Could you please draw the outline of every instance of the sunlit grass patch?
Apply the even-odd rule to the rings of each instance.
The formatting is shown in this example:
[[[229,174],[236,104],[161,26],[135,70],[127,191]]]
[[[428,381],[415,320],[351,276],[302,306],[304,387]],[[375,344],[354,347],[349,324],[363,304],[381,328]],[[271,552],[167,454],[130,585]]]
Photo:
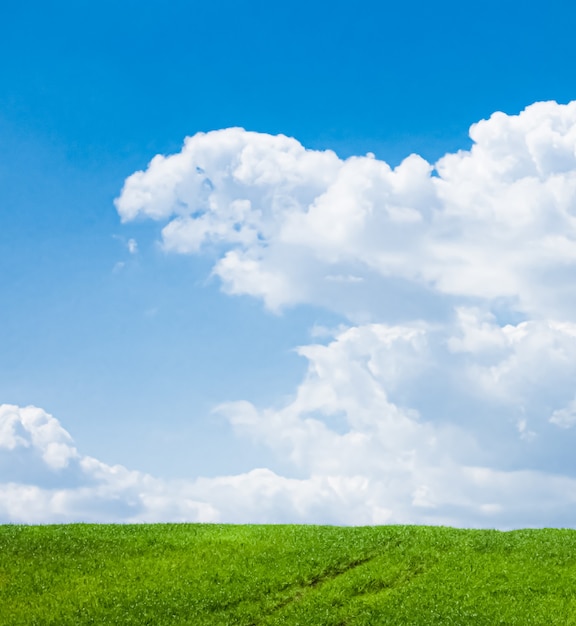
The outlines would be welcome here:
[[[437,624],[474,624],[563,625],[576,624],[576,532],[567,530],[481,531],[405,526],[350,528],[310,526],[158,525],[124,525],[0,526],[0,625],[163,624],[225,625],[308,624],[312,625]]]

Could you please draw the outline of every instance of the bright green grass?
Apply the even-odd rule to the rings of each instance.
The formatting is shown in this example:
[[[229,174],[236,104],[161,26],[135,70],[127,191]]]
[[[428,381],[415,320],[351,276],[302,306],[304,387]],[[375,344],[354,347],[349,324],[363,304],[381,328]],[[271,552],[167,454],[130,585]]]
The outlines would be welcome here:
[[[372,626],[381,624],[425,626],[429,624],[480,625],[576,625],[576,530],[530,530],[509,532],[456,530],[448,528],[404,526],[350,528],[307,526],[182,525],[73,525],[36,527],[0,526],[0,624],[9,626],[108,624],[119,625],[295,625]]]

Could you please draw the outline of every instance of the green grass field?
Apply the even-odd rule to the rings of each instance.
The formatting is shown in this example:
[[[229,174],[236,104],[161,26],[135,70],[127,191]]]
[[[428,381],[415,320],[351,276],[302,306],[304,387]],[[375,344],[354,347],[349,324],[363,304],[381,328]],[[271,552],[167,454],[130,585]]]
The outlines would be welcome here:
[[[181,525],[123,525],[0,526],[0,624],[9,626],[107,624],[162,625],[167,624],[214,625],[349,625],[506,624],[547,626],[576,624],[576,530],[478,531],[409,526],[347,528],[310,526]]]

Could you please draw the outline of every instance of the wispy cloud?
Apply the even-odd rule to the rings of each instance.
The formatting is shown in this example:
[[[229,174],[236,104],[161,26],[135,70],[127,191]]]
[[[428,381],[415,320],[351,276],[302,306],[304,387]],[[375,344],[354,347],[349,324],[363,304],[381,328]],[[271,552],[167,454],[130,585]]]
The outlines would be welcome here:
[[[138,251],[138,245],[136,240],[132,238],[130,238],[127,243],[127,247],[130,254],[135,255]]]

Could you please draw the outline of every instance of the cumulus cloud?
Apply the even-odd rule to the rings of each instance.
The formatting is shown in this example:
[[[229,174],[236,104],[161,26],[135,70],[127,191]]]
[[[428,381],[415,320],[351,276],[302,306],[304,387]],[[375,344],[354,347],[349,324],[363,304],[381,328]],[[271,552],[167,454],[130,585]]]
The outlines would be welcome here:
[[[20,407],[13,405],[0,405],[0,522],[33,523],[82,521],[102,522],[155,521],[168,517],[175,520],[192,519],[199,521],[211,521],[217,513],[207,503],[193,501],[183,489],[176,495],[169,485],[139,472],[131,471],[121,466],[109,466],[93,458],[81,455],[74,446],[70,435],[54,417],[37,407]]]
[[[6,521],[110,520],[135,521],[181,520],[247,522],[420,523],[506,527],[573,524],[576,490],[572,439],[576,422],[576,282],[576,102],[565,105],[549,102],[531,105],[518,115],[497,113],[471,127],[472,149],[442,156],[434,165],[412,154],[394,169],[371,154],[342,160],[332,151],[306,150],[296,139],[231,129],[189,136],[179,154],[154,157],[146,170],[129,176],[115,205],[123,222],[146,218],[159,222],[161,244],[167,253],[210,255],[225,293],[258,297],[272,312],[303,303],[331,311],[330,323],[310,329],[315,342],[297,349],[309,367],[291,398],[273,407],[260,407],[244,400],[224,402],[216,410],[239,436],[273,449],[283,469],[257,468],[242,475],[169,482],[83,456],[58,421],[38,408],[0,407],[0,462],[4,481],[0,486],[0,519]]]
[[[558,377],[557,366],[573,348],[572,328],[521,323],[498,331],[495,322],[479,311],[467,310],[454,317],[449,329],[442,326],[369,324],[339,329],[328,343],[304,346],[298,350],[308,362],[308,371],[293,397],[279,408],[259,408],[246,401],[225,403],[217,408],[241,438],[250,438],[270,448],[292,468],[280,474],[264,467],[239,475],[170,482],[81,455],[57,420],[36,407],[0,406],[0,446],[5,464],[13,466],[20,451],[33,451],[39,462],[33,474],[23,472],[0,484],[0,522],[97,521],[305,522],[350,524],[423,523],[502,528],[547,525],[572,525],[576,494],[576,478],[572,460],[572,444],[564,437],[573,409],[571,376]],[[492,377],[493,393],[486,393],[486,382],[478,373],[478,362],[468,357],[471,353],[485,357],[480,367],[505,373]],[[541,345],[560,344],[563,333],[569,336],[563,352],[543,351],[538,358],[526,358]],[[553,401],[531,404],[535,379]],[[58,462],[48,453],[53,443],[59,446]],[[50,480],[38,481],[41,469]],[[493,341],[499,331],[505,337]]]
[[[302,303],[317,305],[343,315],[349,326],[339,328],[327,345],[309,345],[298,350],[309,362],[308,374],[289,403],[282,409],[260,409],[245,402],[228,403],[220,408],[238,432],[271,446],[304,476],[360,480],[364,513],[357,513],[364,520],[482,522],[536,522],[533,502],[547,503],[546,523],[561,523],[572,504],[573,482],[570,430],[576,423],[573,383],[576,375],[575,265],[576,261],[576,103],[541,102],[528,107],[518,115],[496,114],[471,126],[472,148],[443,156],[434,164],[412,154],[394,168],[370,154],[342,160],[330,151],[307,150],[294,139],[230,129],[188,137],[180,154],[154,158],[147,170],[129,177],[116,204],[123,221],[149,217],[163,222],[161,240],[166,251],[198,254],[207,248],[218,257],[213,269],[226,293],[256,296],[273,312]],[[326,338],[327,331],[318,326],[312,336]]]
[[[168,252],[197,253],[210,246],[221,254],[213,269],[227,293],[251,295],[262,299],[273,311],[301,302],[319,304],[353,316],[361,311],[353,302],[375,310],[373,292],[381,291],[379,314],[386,313],[386,301],[400,298],[410,302],[447,296],[507,302],[528,315],[574,318],[575,290],[572,274],[576,260],[576,101],[567,105],[547,102],[533,104],[514,117],[499,112],[472,126],[470,133],[473,143],[471,150],[446,155],[433,165],[417,155],[410,155],[396,169],[370,155],[340,159],[331,151],[307,150],[294,139],[245,131],[237,127],[188,137],[180,154],[154,157],[147,170],[129,176],[116,205],[123,222],[145,217],[163,221],[162,242]],[[334,280],[335,275],[354,279]]]

